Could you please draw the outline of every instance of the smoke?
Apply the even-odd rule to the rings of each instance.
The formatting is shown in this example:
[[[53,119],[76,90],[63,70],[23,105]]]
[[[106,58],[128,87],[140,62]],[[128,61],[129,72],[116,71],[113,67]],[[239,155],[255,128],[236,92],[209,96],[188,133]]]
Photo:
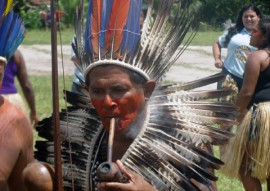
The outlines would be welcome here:
[[[148,104],[146,103],[143,109],[139,114],[137,117],[123,133],[123,134],[125,138],[125,139],[134,140],[140,132],[143,127],[146,120],[147,113],[148,109]]]

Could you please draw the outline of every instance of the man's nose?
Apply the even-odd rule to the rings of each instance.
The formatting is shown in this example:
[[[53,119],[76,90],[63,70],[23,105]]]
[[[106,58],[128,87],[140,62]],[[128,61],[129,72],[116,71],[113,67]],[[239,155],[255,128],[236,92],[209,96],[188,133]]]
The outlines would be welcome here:
[[[106,96],[105,94],[104,101],[104,107],[107,108],[111,108],[116,106],[116,103],[115,102],[109,94],[107,94]]]

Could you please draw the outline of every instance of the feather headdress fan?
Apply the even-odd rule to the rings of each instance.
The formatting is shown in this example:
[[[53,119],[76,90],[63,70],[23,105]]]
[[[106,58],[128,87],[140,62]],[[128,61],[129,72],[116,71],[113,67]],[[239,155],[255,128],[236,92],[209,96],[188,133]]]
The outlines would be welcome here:
[[[75,23],[76,33],[77,39],[73,45],[76,56],[82,61],[77,65],[85,76],[96,66],[104,65],[109,63],[119,65],[130,69],[136,71],[140,74],[147,80],[151,79],[159,81],[178,58],[194,36],[195,30],[185,42],[186,43],[182,43],[186,34],[190,28],[196,26],[195,17],[198,5],[189,1],[169,1],[161,0],[158,5],[150,0],[150,2],[141,33],[140,22],[142,0],[103,0],[99,1],[89,1],[84,37],[82,34],[82,18],[82,10],[78,11],[77,23]],[[154,9],[157,5],[159,9]]]
[[[203,184],[211,190],[210,180],[218,180],[207,168],[217,169],[224,163],[201,149],[201,145],[218,145],[225,144],[232,135],[212,126],[232,126],[237,112],[236,107],[230,103],[220,102],[216,99],[227,96],[233,92],[229,90],[197,91],[193,89],[217,82],[223,78],[222,74],[217,74],[193,82],[178,84],[163,85],[159,84],[148,102],[145,120],[139,133],[121,160],[125,166],[138,173],[158,190],[180,190],[195,191],[200,190],[193,181]],[[84,34],[83,30],[83,4],[82,0],[76,14],[77,18],[75,23],[76,39],[72,46],[81,63],[77,66],[86,78],[94,67],[107,64],[117,65],[135,71],[147,80],[152,79],[160,83],[170,67],[179,57],[196,33],[191,33],[190,38],[185,38],[189,29],[196,26],[196,14],[199,8],[190,1],[160,0],[158,5],[155,1],[148,0],[149,5],[141,33],[139,23],[142,0],[90,0],[87,15],[87,20]],[[72,106],[61,112],[60,116],[61,122],[62,144],[63,177],[65,190],[97,190],[97,181],[96,172],[98,165],[106,160],[107,145],[103,143],[106,138],[106,134],[98,117],[87,96],[81,96],[67,91],[66,99]],[[40,136],[45,138],[49,141],[37,141],[36,146],[37,150],[35,154],[37,159],[48,162],[53,163],[53,134],[45,127],[51,127],[52,123],[51,117],[42,121],[37,128]],[[82,87],[86,84],[82,80]]]
[[[21,43],[23,39],[25,34],[25,30],[23,22],[19,16],[19,15],[14,13],[12,10],[10,12],[12,1],[8,0],[9,1],[1,1],[0,4],[0,13],[2,16],[0,24],[0,59],[5,62],[7,62]]]

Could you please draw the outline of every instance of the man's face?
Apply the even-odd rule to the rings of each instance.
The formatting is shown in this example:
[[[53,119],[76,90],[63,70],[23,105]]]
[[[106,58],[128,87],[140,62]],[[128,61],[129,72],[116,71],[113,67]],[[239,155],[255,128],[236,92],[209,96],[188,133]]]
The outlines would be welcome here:
[[[129,75],[128,70],[118,66],[100,66],[92,70],[90,76],[89,90],[91,101],[97,112],[101,120],[104,127],[108,130],[110,125],[110,118],[116,118],[116,131],[123,131],[136,119],[138,115],[142,110],[145,104],[145,94],[143,85],[139,85],[132,82]]]

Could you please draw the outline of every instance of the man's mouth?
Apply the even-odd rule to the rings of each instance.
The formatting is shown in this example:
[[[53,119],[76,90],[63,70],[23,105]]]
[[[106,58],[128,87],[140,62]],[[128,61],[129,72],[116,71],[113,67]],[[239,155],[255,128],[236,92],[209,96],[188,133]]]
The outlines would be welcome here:
[[[116,116],[108,116],[104,118],[107,120],[111,120],[113,118],[117,121],[118,121],[120,117],[115,115]]]
[[[109,116],[105,117],[105,120],[109,122],[110,122],[113,117],[115,120],[115,126],[118,130],[119,128],[119,123],[120,117],[115,115],[111,116]]]

